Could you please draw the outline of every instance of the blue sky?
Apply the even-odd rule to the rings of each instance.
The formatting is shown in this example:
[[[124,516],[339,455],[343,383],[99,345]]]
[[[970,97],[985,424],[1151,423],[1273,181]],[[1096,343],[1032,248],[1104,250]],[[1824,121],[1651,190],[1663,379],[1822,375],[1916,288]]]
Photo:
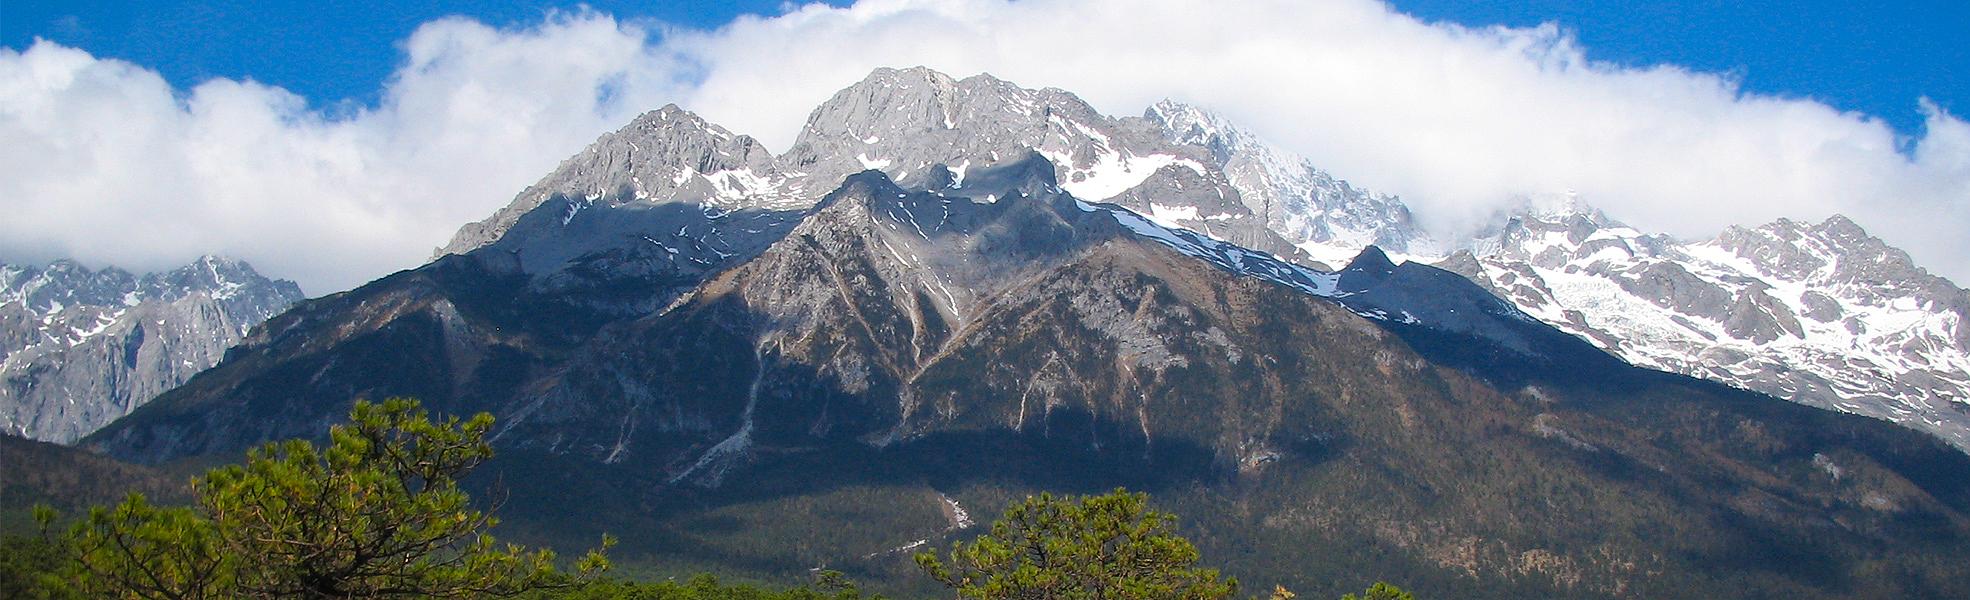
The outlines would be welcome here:
[[[495,0],[478,2],[306,0],[8,0],[0,3],[0,44],[23,49],[38,37],[155,68],[178,87],[188,87],[209,78],[252,79],[286,88],[320,104],[349,100],[373,104],[383,83],[403,57],[397,44],[425,22],[449,16],[467,16],[494,26],[508,27],[536,23],[549,11],[587,7],[628,19],[651,19],[685,27],[710,28],[725,24],[741,14],[778,14],[781,0],[687,1],[640,1],[534,2]]]
[[[333,292],[424,261],[463,224],[485,218],[568,156],[642,112],[672,102],[779,151],[789,148],[812,108],[877,67],[928,66],[959,77],[985,72],[1027,87],[1067,88],[1107,114],[1126,117],[1165,97],[1202,105],[1359,187],[1399,196],[1440,236],[1455,237],[1533,199],[1574,196],[1640,229],[1700,240],[1731,226],[1845,214],[1939,273],[1970,282],[1970,94],[1964,86],[1970,1],[1899,3],[1858,10],[1846,2],[1618,2],[1398,0],[868,0],[848,6],[786,5],[771,1],[572,4],[310,1],[133,2],[0,0],[0,215],[0,261],[37,262],[61,257],[140,270],[169,267],[210,252],[235,256],[317,293]]]
[[[1473,26],[1528,26],[1555,21],[1578,38],[1593,59],[1633,65],[1673,64],[1736,76],[1747,91],[1814,98],[1843,110],[1863,112],[1887,120],[1901,133],[1918,134],[1923,120],[1915,99],[1925,96],[1960,114],[1970,101],[1970,1],[1924,0],[1866,3],[1838,0],[1671,0],[1652,2],[1589,0],[1393,0],[1396,9],[1423,19]],[[784,9],[779,0],[634,2],[618,0],[562,2],[400,0],[395,2],[206,0],[200,1],[8,0],[0,3],[0,43],[19,50],[39,37],[154,68],[180,88],[211,78],[251,79],[283,87],[322,105],[347,100],[373,104],[383,82],[402,58],[397,44],[427,20],[462,14],[498,27],[537,23],[547,11],[585,6],[626,19],[650,19],[687,27],[713,28],[745,13],[775,15]]]
[[[1890,121],[1903,133],[1917,133],[1923,121],[1915,100],[1925,96],[1961,114],[1970,104],[1970,0],[1891,0],[1884,2],[1857,2],[1849,0],[1688,0],[1645,2],[1574,0],[1394,0],[1396,8],[1421,18],[1475,25],[1527,26],[1554,20],[1575,34],[1593,58],[1635,65],[1671,63],[1699,70],[1734,74],[1749,91],[1811,97],[1841,109],[1868,113]]]

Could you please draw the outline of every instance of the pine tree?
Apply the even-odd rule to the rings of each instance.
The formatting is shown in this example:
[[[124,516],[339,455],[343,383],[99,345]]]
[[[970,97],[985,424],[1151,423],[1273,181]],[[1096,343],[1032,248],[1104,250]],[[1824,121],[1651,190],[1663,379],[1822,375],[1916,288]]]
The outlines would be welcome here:
[[[1393,585],[1383,582],[1377,582],[1367,589],[1364,595],[1358,596],[1352,593],[1344,595],[1342,600],[1415,600],[1413,595]]]
[[[498,520],[472,506],[458,479],[493,455],[484,437],[493,422],[489,414],[434,423],[414,400],[392,399],[380,404],[357,402],[348,424],[331,428],[329,446],[319,451],[304,439],[270,444],[249,452],[246,464],[218,467],[194,482],[195,508],[159,508],[135,494],[114,508],[97,508],[75,525],[68,538],[77,555],[76,591],[88,597],[179,599],[233,597],[357,598],[503,596],[572,583],[574,579],[555,570],[553,553],[500,544],[484,531]],[[608,563],[597,550],[578,563],[583,577],[599,573]]]
[[[955,543],[945,561],[932,552],[918,553],[915,560],[926,573],[964,598],[982,599],[1087,600],[1158,598],[1192,600],[1231,598],[1237,592],[1236,580],[1221,579],[1217,570],[1195,567],[1200,555],[1191,543],[1174,532],[1175,517],[1147,509],[1147,496],[1119,490],[1109,494],[1082,498],[1041,495],[1013,505],[987,534],[970,543]]]

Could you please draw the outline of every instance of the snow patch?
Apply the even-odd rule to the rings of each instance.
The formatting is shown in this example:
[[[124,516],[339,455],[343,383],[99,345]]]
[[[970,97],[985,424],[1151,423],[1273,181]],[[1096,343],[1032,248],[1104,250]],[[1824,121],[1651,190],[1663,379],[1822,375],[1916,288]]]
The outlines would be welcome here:
[[[1140,236],[1162,244],[1184,254],[1202,259],[1228,271],[1269,281],[1290,287],[1312,295],[1327,297],[1339,297],[1337,274],[1320,272],[1288,262],[1277,257],[1231,244],[1185,229],[1163,227],[1134,212],[1112,205],[1095,205],[1077,200],[1077,207],[1086,212],[1108,212],[1119,224]]]
[[[865,154],[858,154],[857,159],[863,167],[865,169],[881,170],[887,167],[893,162],[889,159],[871,159]]]
[[[1061,187],[1077,198],[1098,202],[1110,199],[1137,186],[1162,167],[1181,163],[1202,173],[1204,168],[1193,161],[1182,160],[1173,155],[1159,154],[1138,157],[1129,155],[1125,152],[1107,151],[1099,153],[1093,165],[1086,168],[1076,168],[1071,155],[1062,152],[1042,151],[1042,155],[1064,172],[1060,175]]]
[[[1168,206],[1151,202],[1151,211],[1146,217],[1160,225],[1171,228],[1183,227],[1180,221],[1193,220],[1198,220],[1198,208],[1193,206]]]

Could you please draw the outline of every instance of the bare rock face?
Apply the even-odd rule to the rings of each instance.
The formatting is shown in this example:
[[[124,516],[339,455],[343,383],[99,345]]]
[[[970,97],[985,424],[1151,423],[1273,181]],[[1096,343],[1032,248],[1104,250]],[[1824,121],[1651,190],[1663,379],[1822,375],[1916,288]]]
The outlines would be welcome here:
[[[9,434],[67,444],[122,416],[218,362],[226,351],[254,326],[303,298],[294,282],[265,279],[243,262],[207,257],[180,269],[138,277],[112,267],[95,272],[72,262],[60,261],[41,268],[0,264],[0,353],[0,424]]]

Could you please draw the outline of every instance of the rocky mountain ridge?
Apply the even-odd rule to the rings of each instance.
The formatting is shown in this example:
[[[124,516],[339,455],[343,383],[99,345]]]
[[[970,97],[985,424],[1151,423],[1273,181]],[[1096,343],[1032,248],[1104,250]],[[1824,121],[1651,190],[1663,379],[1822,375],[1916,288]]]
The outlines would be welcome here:
[[[1528,313],[1638,365],[1717,381],[1817,407],[1872,416],[1930,432],[1970,452],[1970,292],[1915,265],[1909,257],[1840,215],[1812,225],[1783,219],[1759,227],[1733,227],[1710,239],[1689,241],[1643,232],[1618,222],[1576,198],[1530,203],[1467,238],[1437,241],[1396,198],[1357,190],[1204,110],[1166,101],[1149,109],[1170,139],[1209,146],[1239,192],[1284,240],[1330,263],[1376,244],[1413,260],[1430,262],[1473,279]]]
[[[907,185],[919,185],[933,165],[944,165],[955,185],[963,185],[968,170],[1020,159],[1035,150],[1055,165],[1060,186],[1087,201],[1111,201],[1168,223],[1288,257],[1298,253],[1264,228],[1262,220],[1242,204],[1221,171],[1204,167],[1212,158],[1205,147],[1168,141],[1148,118],[1106,118],[1073,94],[1057,89],[1030,90],[983,74],[959,80],[920,66],[912,69],[879,69],[815,109],[792,148],[776,158],[748,136],[733,134],[672,106],[643,115],[623,129],[604,136],[484,222],[467,225],[439,254],[463,254],[505,238],[522,216],[545,204],[559,206],[571,217],[592,206],[633,209],[661,205],[676,197],[704,198],[707,205],[729,210],[786,211],[810,207],[849,174],[874,168]],[[1159,211],[1140,196],[1123,195],[1149,181],[1164,203],[1182,197],[1178,211]]]
[[[58,261],[42,267],[0,264],[0,425],[7,433],[60,444],[74,441],[211,366],[252,327],[302,299],[301,290],[292,282],[266,279],[242,262],[208,256],[179,269],[137,276],[113,267],[93,271],[72,261]]]
[[[1399,198],[1368,192],[1316,167],[1311,161],[1270,145],[1210,111],[1166,99],[1145,110],[1144,118],[1158,125],[1170,142],[1208,147],[1216,165],[1222,169],[1246,206],[1266,220],[1266,226],[1306,253],[1331,265],[1341,265],[1369,245],[1402,255],[1432,256],[1443,253],[1437,241],[1422,227]]]
[[[1460,254],[1442,264],[1483,284],[1541,319],[1589,340],[1635,364],[1715,380],[1810,405],[1884,419],[1936,434],[1961,448],[1970,449],[1970,297],[1970,293],[1917,267],[1908,257],[1839,215],[1813,225],[1782,219],[1756,228],[1732,227],[1713,239],[1685,242],[1640,232],[1591,210],[1546,217],[1515,217],[1475,253]]]

